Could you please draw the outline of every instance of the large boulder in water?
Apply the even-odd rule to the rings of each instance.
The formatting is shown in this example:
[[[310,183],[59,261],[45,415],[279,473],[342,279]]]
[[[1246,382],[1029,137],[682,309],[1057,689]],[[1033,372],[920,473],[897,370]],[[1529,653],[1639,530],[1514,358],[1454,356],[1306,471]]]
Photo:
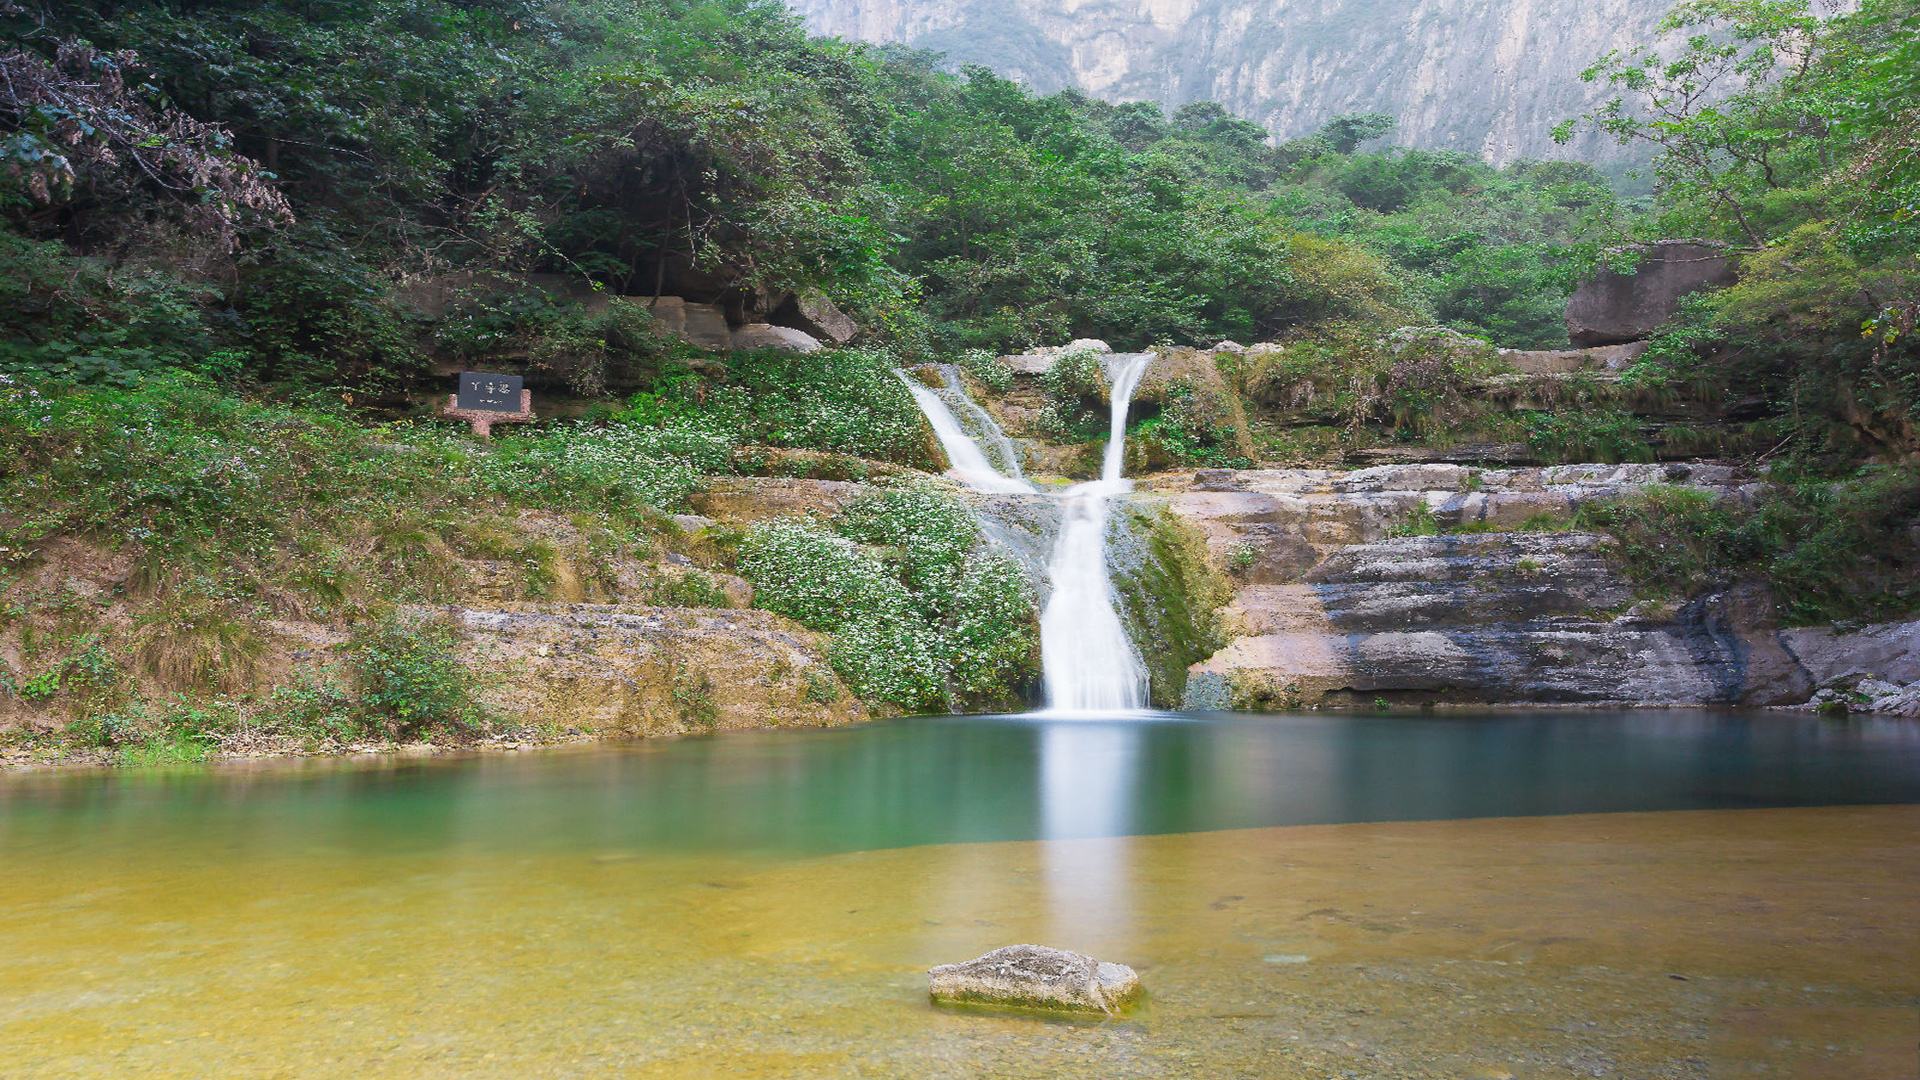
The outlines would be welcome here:
[[[1141,988],[1136,971],[1124,965],[1100,961],[1088,956],[1038,945],[1024,944],[1003,947],[968,962],[938,966],[929,971],[930,995],[935,1001],[982,1004],[1047,1011],[1112,1014],[1136,998]]]
[[[1731,285],[1736,279],[1735,267],[1724,245],[1695,241],[1664,241],[1640,247],[1638,264],[1631,274],[1603,268],[1582,284],[1569,299],[1565,317],[1569,338],[1576,347],[1587,347],[1618,344],[1645,339],[1674,314],[1681,299],[1694,292]]]

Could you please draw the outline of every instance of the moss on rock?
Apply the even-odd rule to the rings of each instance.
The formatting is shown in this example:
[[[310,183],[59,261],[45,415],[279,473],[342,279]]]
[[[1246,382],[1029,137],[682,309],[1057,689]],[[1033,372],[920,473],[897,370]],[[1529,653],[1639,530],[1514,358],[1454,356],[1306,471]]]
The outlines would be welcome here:
[[[1178,708],[1184,692],[1189,666],[1214,654],[1224,644],[1219,613],[1231,595],[1231,587],[1210,568],[1203,538],[1156,502],[1136,501],[1121,505],[1115,517],[1116,534],[1111,543],[1113,578],[1128,629],[1149,671],[1152,701],[1157,707]]]

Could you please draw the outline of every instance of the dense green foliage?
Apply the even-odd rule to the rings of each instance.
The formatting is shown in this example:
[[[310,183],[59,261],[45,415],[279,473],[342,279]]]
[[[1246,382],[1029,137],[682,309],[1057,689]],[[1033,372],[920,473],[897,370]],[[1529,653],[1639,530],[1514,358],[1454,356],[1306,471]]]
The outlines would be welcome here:
[[[1644,387],[1689,383],[1719,397],[1751,396],[1765,401],[1770,429],[1797,455],[1843,467],[1861,455],[1912,453],[1920,444],[1920,339],[1911,334],[1920,311],[1920,107],[1920,7],[1911,0],[1866,0],[1854,11],[1830,17],[1805,0],[1687,0],[1667,18],[1665,43],[1603,57],[1585,76],[1617,93],[1584,121],[1624,141],[1657,147],[1658,213],[1645,227],[1657,236],[1696,235],[1727,240],[1741,255],[1741,282],[1691,304],[1632,375]]]
[[[740,551],[740,571],[756,586],[756,603],[833,637],[829,657],[840,675],[862,696],[915,712],[1015,703],[1034,674],[1038,640],[1034,595],[1021,570],[1006,554],[984,543],[971,511],[933,484],[880,489],[859,499],[825,526],[783,519],[750,530]]]
[[[1642,583],[1660,595],[1684,597],[1749,576],[1768,584],[1783,619],[1790,624],[1814,624],[1840,619],[1878,619],[1902,616],[1920,606],[1920,539],[1913,527],[1920,518],[1920,469],[1872,467],[1838,481],[1815,478],[1792,479],[1771,490],[1756,506],[1744,507],[1695,488],[1656,486],[1630,498],[1582,507],[1578,524],[1607,530],[1620,541],[1624,565]]]
[[[584,395],[648,384],[669,355],[637,306],[569,315],[582,292],[696,294],[736,305],[797,288],[823,288],[861,317],[874,341],[908,353],[1100,335],[1120,345],[1260,337],[1326,318],[1388,323],[1436,315],[1520,345],[1556,338],[1555,308],[1581,255],[1567,246],[1579,224],[1610,212],[1612,199],[1591,169],[1527,162],[1499,172],[1459,155],[1357,149],[1388,131],[1380,116],[1341,117],[1320,135],[1275,148],[1261,129],[1202,102],[1168,117],[1150,105],[1112,106],[1071,92],[1042,99],[981,68],[950,75],[929,55],[807,39],[790,13],[767,1],[363,0],[327,5],[125,2],[0,13],[12,71],[36,71],[81,48],[95,72],[183,126],[153,134],[151,152],[204,163],[200,188],[120,184],[114,129],[47,119],[66,106],[18,89],[0,112],[23,133],[1,152],[0,213],[14,232],[0,256],[23,267],[6,343],[41,371],[87,379],[206,364],[268,382],[384,389],[422,378],[428,353],[458,361],[514,353],[536,374]],[[106,341],[75,334],[78,312],[127,312]],[[453,309],[413,307],[421,280],[456,281]],[[215,196],[225,211],[216,237],[184,227]],[[21,237],[60,240],[67,250],[30,251]],[[77,273],[95,282],[79,291],[54,286]],[[67,182],[40,179],[53,155]],[[559,275],[527,286],[525,270]]]

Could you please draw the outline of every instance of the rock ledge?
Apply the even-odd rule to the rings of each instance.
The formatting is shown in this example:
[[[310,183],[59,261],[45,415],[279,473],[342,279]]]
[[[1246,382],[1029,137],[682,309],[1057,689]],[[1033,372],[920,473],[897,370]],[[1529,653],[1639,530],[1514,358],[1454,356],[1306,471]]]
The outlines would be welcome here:
[[[1137,997],[1141,988],[1137,974],[1130,967],[1044,946],[1023,944],[1004,947],[967,962],[933,967],[929,972],[930,995],[935,1001],[975,1003],[1049,1011],[1114,1013]]]

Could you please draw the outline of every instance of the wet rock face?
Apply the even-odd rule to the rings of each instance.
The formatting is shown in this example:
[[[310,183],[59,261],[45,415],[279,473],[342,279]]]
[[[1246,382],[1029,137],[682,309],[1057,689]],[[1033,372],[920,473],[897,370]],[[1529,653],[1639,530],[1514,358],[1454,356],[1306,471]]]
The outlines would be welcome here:
[[[1169,496],[1172,510],[1205,533],[1209,552],[1238,585],[1223,620],[1235,640],[1190,671],[1186,703],[1192,707],[1288,708],[1362,695],[1446,702],[1624,703],[1673,704],[1737,700],[1747,691],[1748,653],[1729,615],[1706,604],[1676,611],[1635,602],[1634,590],[1613,561],[1607,538],[1566,529],[1567,518],[1584,502],[1615,497],[1652,483],[1687,483],[1740,499],[1746,490],[1732,470],[1722,466],[1592,465],[1529,469],[1475,469],[1449,464],[1417,464],[1339,472],[1322,470],[1203,471]],[[1488,532],[1394,536],[1419,517],[1441,527],[1478,526]],[[1558,520],[1560,531],[1524,531],[1523,525]]]
[[[823,346],[820,340],[800,329],[763,323],[752,323],[736,327],[731,334],[731,347],[736,350],[776,349],[800,353],[811,353],[819,351]]]
[[[1344,548],[1318,564],[1299,585],[1247,589],[1232,612],[1244,635],[1198,668],[1190,680],[1225,681],[1235,705],[1287,708],[1346,695],[1414,695],[1430,701],[1673,704],[1737,700],[1743,687],[1739,643],[1710,625],[1702,611],[1669,612],[1635,604],[1633,590],[1608,560],[1608,540],[1585,533],[1505,534],[1390,538]]]
[[[1572,513],[1585,503],[1623,496],[1651,484],[1687,484],[1735,501],[1754,498],[1756,488],[1729,467],[1716,465],[1574,465],[1535,469],[1472,469],[1446,463],[1355,470],[1205,470],[1186,478],[1158,477],[1150,484],[1176,515],[1205,535],[1208,557],[1235,582],[1235,595],[1221,616],[1229,643],[1190,670],[1183,704],[1190,708],[1292,708],[1382,697],[1414,703],[1537,703],[1651,705],[1793,705],[1825,686],[1845,691],[1851,703],[1886,702],[1885,712],[1905,709],[1907,700],[1871,684],[1872,695],[1853,692],[1864,680],[1920,684],[1920,623],[1833,629],[1779,630],[1764,592],[1742,587],[1680,604],[1640,601],[1607,537],[1568,529]],[[1437,528],[1475,527],[1484,531],[1395,536],[1417,519]]]
[[[1613,345],[1644,339],[1674,314],[1679,300],[1693,292],[1730,285],[1735,279],[1735,268],[1724,247],[1718,244],[1671,241],[1644,246],[1634,274],[1623,274],[1603,269],[1580,286],[1568,300],[1566,322],[1570,340],[1579,347]]]
[[[1044,946],[1022,944],[1001,948],[965,963],[938,966],[929,971],[929,995],[938,1002],[988,1004],[1006,1007],[1073,1013],[1114,1013],[1135,999],[1141,990],[1137,973],[1130,967]]]

